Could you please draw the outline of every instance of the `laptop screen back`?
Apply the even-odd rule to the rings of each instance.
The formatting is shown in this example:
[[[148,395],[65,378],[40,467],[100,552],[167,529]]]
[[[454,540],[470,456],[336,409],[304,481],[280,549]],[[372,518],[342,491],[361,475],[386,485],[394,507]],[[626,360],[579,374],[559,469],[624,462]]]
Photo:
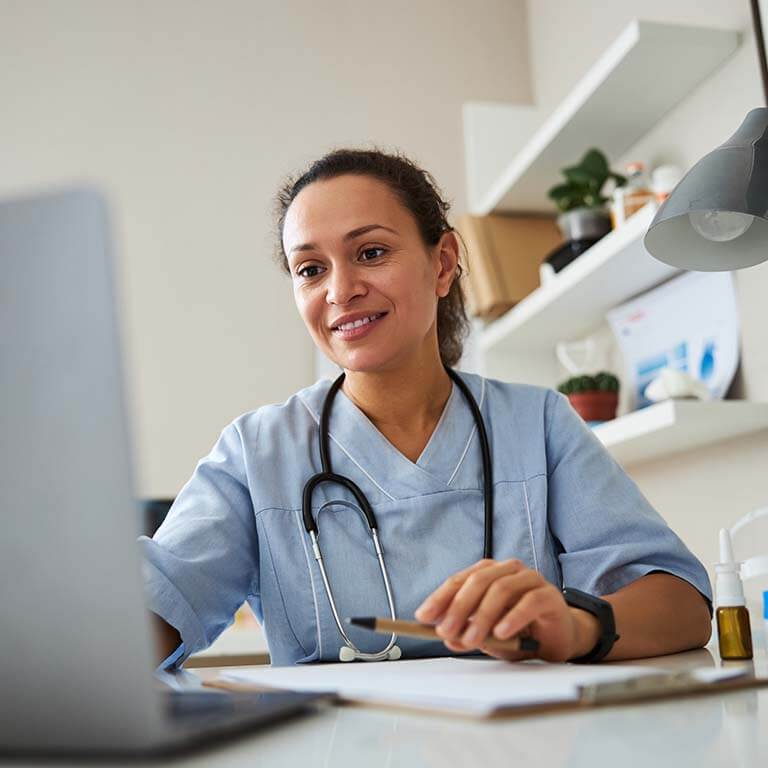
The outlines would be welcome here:
[[[151,685],[152,654],[134,540],[140,531],[139,507],[133,501],[106,207],[101,196],[90,190],[72,190],[0,204],[0,550],[0,748],[139,745],[160,726],[158,704]]]

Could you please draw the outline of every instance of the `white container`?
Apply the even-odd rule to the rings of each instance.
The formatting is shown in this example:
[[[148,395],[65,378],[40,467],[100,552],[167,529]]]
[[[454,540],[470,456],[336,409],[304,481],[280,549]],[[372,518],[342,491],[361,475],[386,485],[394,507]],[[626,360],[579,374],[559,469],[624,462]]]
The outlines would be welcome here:
[[[681,179],[683,174],[679,167],[672,165],[664,165],[658,167],[652,172],[651,183],[651,187],[656,197],[658,203],[664,202]]]

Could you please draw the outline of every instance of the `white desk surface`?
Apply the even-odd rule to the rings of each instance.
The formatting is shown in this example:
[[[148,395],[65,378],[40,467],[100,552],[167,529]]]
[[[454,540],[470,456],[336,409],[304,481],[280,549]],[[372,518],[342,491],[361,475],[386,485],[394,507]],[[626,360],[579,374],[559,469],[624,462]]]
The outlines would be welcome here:
[[[432,766],[441,768],[475,766],[482,768],[590,768],[647,766],[651,768],[711,767],[746,768],[768,766],[768,687],[724,694],[566,713],[481,721],[355,706],[329,707],[319,713],[224,743],[220,746],[171,761],[141,762],[143,766],[166,765],[214,768],[294,768],[397,768]],[[714,665],[713,656],[707,649],[634,663],[683,668],[690,665]],[[762,647],[756,655],[755,668],[760,675],[768,675],[768,656]],[[82,763],[56,761],[58,768]],[[98,766],[121,765],[99,760]],[[213,670],[197,671],[202,675],[211,675]],[[31,760],[18,765],[30,768]]]

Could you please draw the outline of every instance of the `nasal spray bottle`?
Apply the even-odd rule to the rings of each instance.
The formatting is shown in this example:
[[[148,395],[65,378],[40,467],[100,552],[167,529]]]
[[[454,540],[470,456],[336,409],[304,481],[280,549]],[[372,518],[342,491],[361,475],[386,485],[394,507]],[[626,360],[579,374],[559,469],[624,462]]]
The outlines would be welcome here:
[[[723,660],[736,660],[751,659],[753,655],[749,613],[746,604],[740,573],[741,563],[734,561],[730,532],[728,529],[720,529],[720,562],[716,564],[716,614],[720,655]]]

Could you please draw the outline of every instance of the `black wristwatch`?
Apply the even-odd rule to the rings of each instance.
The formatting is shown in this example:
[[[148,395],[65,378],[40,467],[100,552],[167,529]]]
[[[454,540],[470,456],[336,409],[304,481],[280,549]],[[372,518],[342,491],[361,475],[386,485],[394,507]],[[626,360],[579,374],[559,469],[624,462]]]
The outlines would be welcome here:
[[[563,593],[566,603],[570,606],[584,610],[595,616],[598,620],[602,629],[601,634],[596,644],[591,651],[580,657],[569,659],[571,663],[586,663],[599,661],[609,653],[615,642],[620,637],[616,633],[615,621],[611,604],[604,600],[577,589],[565,586]]]

